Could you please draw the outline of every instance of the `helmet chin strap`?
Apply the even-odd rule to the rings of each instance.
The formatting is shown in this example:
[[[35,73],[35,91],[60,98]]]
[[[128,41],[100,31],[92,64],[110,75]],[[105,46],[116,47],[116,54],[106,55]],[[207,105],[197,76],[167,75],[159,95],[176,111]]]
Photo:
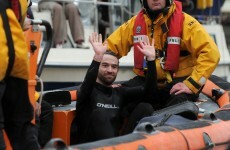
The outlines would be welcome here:
[[[168,6],[169,7],[172,3],[173,0],[166,0],[166,8]]]

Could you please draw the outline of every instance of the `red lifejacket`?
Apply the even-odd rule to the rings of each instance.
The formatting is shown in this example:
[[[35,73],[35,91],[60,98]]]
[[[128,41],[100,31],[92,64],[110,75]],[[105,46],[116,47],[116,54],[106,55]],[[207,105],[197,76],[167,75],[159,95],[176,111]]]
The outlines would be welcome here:
[[[20,5],[18,0],[9,0],[10,4],[10,6],[14,12],[15,15],[18,20],[20,20],[20,16],[21,18],[20,13]]]
[[[169,30],[167,38],[167,46],[166,55],[170,57],[166,57],[166,61],[164,67],[165,70],[173,72],[177,70],[179,66],[180,48],[180,39],[181,39],[184,16],[182,13],[182,6],[180,2],[174,1],[176,5],[176,8],[169,20],[168,24],[169,26]],[[138,50],[137,45],[139,45],[139,41],[143,41],[146,39],[147,33],[147,28],[146,23],[144,19],[144,10],[141,10],[137,15],[136,20],[135,18],[134,28],[133,33],[134,31],[134,67],[138,69],[142,69],[143,70],[144,57],[142,53]]]

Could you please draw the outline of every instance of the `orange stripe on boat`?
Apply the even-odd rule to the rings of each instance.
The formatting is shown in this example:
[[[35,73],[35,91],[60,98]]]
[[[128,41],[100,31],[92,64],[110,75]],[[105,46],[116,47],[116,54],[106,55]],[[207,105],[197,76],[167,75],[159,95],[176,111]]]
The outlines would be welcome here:
[[[212,97],[212,90],[213,88],[220,89],[222,89],[210,80],[207,80],[202,90],[202,93],[206,94],[208,96]]]

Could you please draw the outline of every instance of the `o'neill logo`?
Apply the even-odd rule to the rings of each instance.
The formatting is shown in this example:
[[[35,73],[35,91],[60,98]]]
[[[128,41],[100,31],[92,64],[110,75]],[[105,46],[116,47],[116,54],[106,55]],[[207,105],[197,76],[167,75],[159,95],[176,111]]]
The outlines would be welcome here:
[[[173,44],[180,45],[180,37],[168,37],[167,40],[168,44]]]
[[[114,109],[118,109],[120,108],[115,105],[116,104],[111,105],[113,104],[109,104],[97,103],[97,107],[106,108]]]
[[[141,26],[137,26],[136,28],[136,32],[138,35],[141,31]]]

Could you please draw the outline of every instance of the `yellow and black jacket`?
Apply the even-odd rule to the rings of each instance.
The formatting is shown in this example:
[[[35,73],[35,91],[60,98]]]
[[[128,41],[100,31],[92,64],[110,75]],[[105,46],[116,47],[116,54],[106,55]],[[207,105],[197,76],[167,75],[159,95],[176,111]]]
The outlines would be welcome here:
[[[196,94],[201,88],[212,73],[218,64],[220,57],[218,49],[214,41],[209,35],[201,24],[195,19],[189,15],[183,12],[184,16],[183,27],[182,34],[180,42],[180,51],[189,53],[185,56],[180,56],[179,63],[179,68],[173,74],[172,78],[187,77],[183,82]],[[108,49],[114,52],[120,57],[122,57],[128,54],[134,44],[133,38],[134,34],[134,29],[133,31],[136,15],[128,21],[122,25],[107,38],[108,44]],[[154,45],[156,50],[161,51],[165,48],[165,42],[167,38],[167,34],[163,33],[161,24],[167,24],[168,20],[175,10],[175,3],[173,3],[168,11],[166,15],[161,14],[153,21],[149,18],[147,14],[144,14],[144,18],[147,25],[147,34],[151,42],[152,40],[151,35],[152,33],[155,43]],[[160,63],[160,59],[156,59],[157,75],[158,80],[167,80],[167,74],[165,70],[161,67]],[[136,68],[134,68],[134,71],[138,76],[140,71]]]
[[[0,31],[0,35],[2,36],[0,39],[0,57],[1,55],[0,64],[0,81],[4,79],[7,73],[10,76],[19,78],[24,79],[28,79],[29,75],[28,64],[29,66],[28,55],[28,51],[23,32],[21,24],[22,25],[23,24],[27,9],[27,0],[19,0],[19,8],[20,18],[17,18],[14,12],[9,4],[4,0],[3,4],[1,4]],[[12,57],[9,61],[9,56]],[[10,49],[13,50],[9,53]],[[5,20],[8,18],[8,21]]]

